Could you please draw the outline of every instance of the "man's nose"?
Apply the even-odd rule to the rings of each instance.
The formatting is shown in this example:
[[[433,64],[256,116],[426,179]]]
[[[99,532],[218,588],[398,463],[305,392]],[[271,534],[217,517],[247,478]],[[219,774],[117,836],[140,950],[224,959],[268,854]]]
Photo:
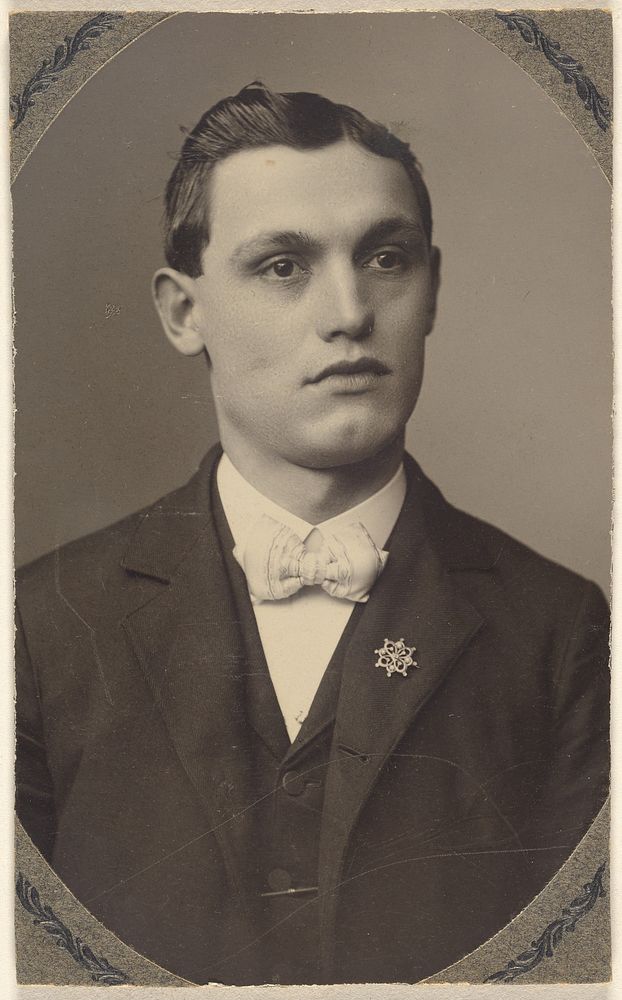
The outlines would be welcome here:
[[[337,266],[329,270],[317,288],[317,334],[326,341],[342,336],[354,339],[366,337],[373,331],[374,317],[372,304],[365,290],[363,278],[353,266]]]

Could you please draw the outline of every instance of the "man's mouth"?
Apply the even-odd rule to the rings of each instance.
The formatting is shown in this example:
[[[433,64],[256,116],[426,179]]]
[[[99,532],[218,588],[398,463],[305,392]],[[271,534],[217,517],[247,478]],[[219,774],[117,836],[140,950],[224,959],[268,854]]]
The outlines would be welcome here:
[[[374,358],[363,357],[353,361],[340,361],[328,366],[315,376],[306,380],[308,383],[315,384],[327,381],[341,382],[355,384],[375,381],[381,376],[389,374],[390,370],[385,364]]]

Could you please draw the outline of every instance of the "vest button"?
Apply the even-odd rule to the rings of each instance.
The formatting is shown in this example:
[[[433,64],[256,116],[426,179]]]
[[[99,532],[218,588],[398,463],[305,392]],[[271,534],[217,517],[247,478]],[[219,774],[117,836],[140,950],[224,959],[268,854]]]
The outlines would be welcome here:
[[[285,792],[291,796],[298,796],[305,792],[306,784],[302,777],[296,771],[288,771],[283,775],[282,782],[282,786]]]
[[[287,891],[291,886],[291,876],[286,870],[276,868],[268,873],[267,880],[271,890],[276,891]]]

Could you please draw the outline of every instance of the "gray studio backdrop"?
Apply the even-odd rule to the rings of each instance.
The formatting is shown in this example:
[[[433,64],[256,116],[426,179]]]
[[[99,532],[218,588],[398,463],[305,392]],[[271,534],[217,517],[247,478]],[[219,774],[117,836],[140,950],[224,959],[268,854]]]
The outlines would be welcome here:
[[[608,587],[610,478],[610,188],[592,155],[558,108],[522,70],[476,33],[440,13],[392,15],[177,15],[146,33],[101,69],[68,104],[24,165],[14,187],[17,423],[16,543],[18,564],[135,510],[186,480],[217,435],[204,359],[183,359],[165,342],[149,296],[150,275],[163,262],[160,233],[161,194],[182,140],[179,126],[192,127],[207,106],[257,77],[278,90],[315,90],[385,122],[410,142],[423,165],[434,205],[435,237],[443,252],[443,279],[437,325],[429,341],[425,387],[408,432],[408,447],[452,502],[498,525],[536,549]]]

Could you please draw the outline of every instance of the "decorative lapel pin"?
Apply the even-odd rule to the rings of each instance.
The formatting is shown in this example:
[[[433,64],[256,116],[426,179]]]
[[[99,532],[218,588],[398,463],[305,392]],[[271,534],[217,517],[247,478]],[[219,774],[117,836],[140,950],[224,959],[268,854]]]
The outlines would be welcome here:
[[[381,648],[374,651],[378,656],[375,666],[380,667],[385,669],[389,678],[393,673],[397,673],[407,676],[407,671],[410,666],[418,667],[418,663],[414,659],[412,654],[416,651],[416,647],[410,647],[405,645],[403,637],[397,641],[391,641],[385,638],[384,644]]]

